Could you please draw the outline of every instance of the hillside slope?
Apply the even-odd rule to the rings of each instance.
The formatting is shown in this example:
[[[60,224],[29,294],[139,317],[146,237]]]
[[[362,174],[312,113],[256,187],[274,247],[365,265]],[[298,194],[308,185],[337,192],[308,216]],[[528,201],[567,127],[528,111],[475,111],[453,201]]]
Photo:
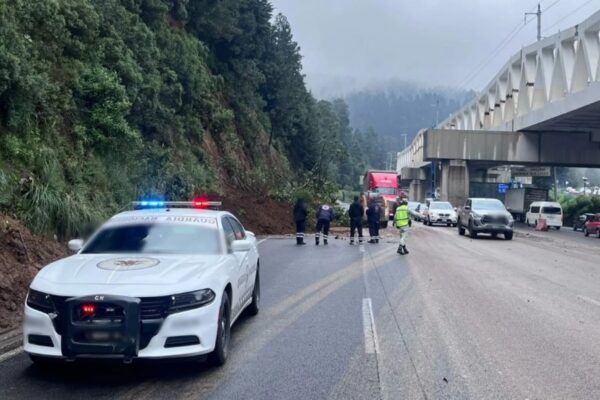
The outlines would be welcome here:
[[[260,197],[285,194],[291,199],[297,186],[320,188],[342,182],[355,183],[355,169],[370,164],[367,153],[357,148],[367,137],[349,127],[346,105],[314,100],[305,86],[299,49],[284,15],[274,17],[268,0],[0,0],[0,209],[18,215],[34,232],[66,238],[84,234],[100,221],[138,197],[152,195],[178,200],[213,191],[225,196],[242,193]]]

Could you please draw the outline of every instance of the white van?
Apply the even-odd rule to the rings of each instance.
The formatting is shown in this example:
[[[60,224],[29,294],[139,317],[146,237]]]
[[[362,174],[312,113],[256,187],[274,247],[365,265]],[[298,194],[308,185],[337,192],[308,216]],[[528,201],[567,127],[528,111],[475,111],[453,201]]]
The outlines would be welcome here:
[[[537,201],[539,202],[532,202],[529,207],[528,211],[526,214],[526,222],[528,226],[536,226],[539,220],[544,219],[546,220],[546,224],[550,227],[554,227],[558,230],[562,226],[563,214],[561,205],[557,202]]]

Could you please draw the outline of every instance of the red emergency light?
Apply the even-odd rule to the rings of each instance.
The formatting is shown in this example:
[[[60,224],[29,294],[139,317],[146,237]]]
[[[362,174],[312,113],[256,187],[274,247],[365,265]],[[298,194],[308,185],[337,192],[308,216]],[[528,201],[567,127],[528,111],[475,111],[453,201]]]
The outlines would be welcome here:
[[[209,200],[205,197],[196,197],[191,203],[193,208],[202,209],[218,209],[222,206],[222,202],[220,201],[211,201]]]
[[[209,204],[209,202],[207,198],[203,197],[196,197],[198,198],[194,198],[192,202],[193,208],[198,208],[203,209],[208,208]]]
[[[83,314],[87,316],[91,316],[95,314],[96,312],[96,306],[93,304],[85,304],[81,306],[81,310]]]

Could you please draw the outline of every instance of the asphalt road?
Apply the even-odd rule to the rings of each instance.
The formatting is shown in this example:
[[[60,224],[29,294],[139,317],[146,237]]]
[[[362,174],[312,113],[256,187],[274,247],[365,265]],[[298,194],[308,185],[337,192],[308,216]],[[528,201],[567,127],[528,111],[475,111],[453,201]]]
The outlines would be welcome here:
[[[197,363],[154,363],[134,365],[71,364],[46,370],[34,367],[23,353],[0,362],[0,399],[25,398],[66,399],[86,397],[129,399],[161,398],[272,399],[600,399],[600,265],[597,239],[579,243],[578,237],[570,241],[551,233],[519,231],[513,241],[485,238],[474,240],[458,236],[455,228],[414,226],[409,235],[410,256],[397,256],[395,233],[378,245],[349,246],[347,240],[332,240],[329,246],[295,246],[292,239],[270,239],[260,245],[262,276],[262,311],[257,317],[242,319],[234,329],[232,349],[228,363],[220,369]]]
[[[600,246],[600,240],[594,235],[587,237],[586,238],[581,230],[573,231],[572,227],[562,227],[560,230],[552,229],[546,232],[535,231],[535,227],[528,227],[523,223],[517,223],[516,228],[517,232],[534,234],[538,235],[542,235],[552,240],[555,240],[566,243],[570,243],[574,242],[578,244],[593,246]]]

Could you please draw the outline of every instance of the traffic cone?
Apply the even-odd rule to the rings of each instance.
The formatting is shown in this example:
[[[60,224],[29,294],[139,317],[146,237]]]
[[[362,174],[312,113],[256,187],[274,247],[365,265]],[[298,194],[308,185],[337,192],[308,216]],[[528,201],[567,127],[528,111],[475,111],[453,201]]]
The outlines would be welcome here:
[[[536,226],[536,231],[548,231],[549,229],[548,225],[547,224],[546,219],[540,219],[539,221],[538,219],[538,224]]]

